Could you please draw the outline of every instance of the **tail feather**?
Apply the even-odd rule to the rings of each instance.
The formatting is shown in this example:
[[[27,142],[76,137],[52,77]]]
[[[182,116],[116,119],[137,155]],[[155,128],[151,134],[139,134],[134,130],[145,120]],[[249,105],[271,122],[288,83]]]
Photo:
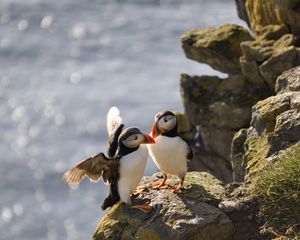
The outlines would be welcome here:
[[[110,108],[107,114],[107,127],[108,135],[111,136],[116,128],[120,125],[123,124],[123,120],[120,114],[120,112],[118,108],[114,106]]]

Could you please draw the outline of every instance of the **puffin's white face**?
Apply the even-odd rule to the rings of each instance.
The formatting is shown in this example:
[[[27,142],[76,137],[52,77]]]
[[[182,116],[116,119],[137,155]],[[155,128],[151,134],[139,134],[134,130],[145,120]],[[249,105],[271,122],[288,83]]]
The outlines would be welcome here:
[[[135,134],[134,134],[130,136],[123,140],[122,141],[122,142],[126,147],[131,148],[135,148],[139,147],[140,144],[144,143],[145,139],[144,135],[142,134],[137,133]]]
[[[130,128],[126,128],[121,134],[119,138],[119,140],[125,147],[133,149],[136,148],[138,148],[140,144],[154,144],[155,142],[154,140],[149,134],[141,132],[138,128],[132,127]]]
[[[167,132],[172,130],[176,125],[177,122],[176,117],[177,116],[171,115],[167,115],[162,117],[158,120],[157,125],[157,127],[163,132]]]

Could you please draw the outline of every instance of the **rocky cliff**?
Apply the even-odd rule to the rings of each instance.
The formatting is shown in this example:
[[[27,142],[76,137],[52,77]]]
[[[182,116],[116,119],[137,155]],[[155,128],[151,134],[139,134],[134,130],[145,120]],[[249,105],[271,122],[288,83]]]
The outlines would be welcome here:
[[[242,128],[246,128],[250,126],[252,106],[257,102],[277,93],[275,87],[277,77],[287,70],[300,65],[300,43],[299,26],[300,20],[299,1],[259,0],[252,1],[248,0],[236,0],[239,16],[249,24],[250,31],[240,26],[232,24],[227,24],[217,27],[202,29],[194,29],[184,34],[181,39],[184,52],[189,59],[208,64],[214,69],[228,74],[227,78],[222,79],[216,76],[191,76],[182,73],[181,80],[181,89],[186,113],[194,129],[195,142],[199,144],[194,148],[196,155],[192,169],[197,170],[208,171],[225,182],[231,182],[233,178],[233,171],[231,163],[231,142],[235,133]],[[243,180],[238,176],[234,174],[234,180]]]
[[[98,240],[103,239],[190,239],[221,240],[296,239],[300,236],[299,228],[300,216],[300,79],[300,66],[284,73],[276,80],[276,95],[257,102],[250,113],[251,122],[249,128],[242,128],[234,135],[231,148],[232,164],[234,171],[235,178],[245,179],[245,182],[234,182],[226,185],[211,174],[204,172],[189,172],[186,179],[183,192],[175,194],[167,190],[154,190],[149,187],[153,182],[160,180],[162,177],[159,172],[151,177],[144,177],[140,185],[147,186],[146,191],[142,193],[133,201],[137,203],[150,200],[153,207],[152,213],[148,214],[121,204],[114,206],[99,223],[93,238]],[[177,178],[169,178],[168,185],[178,184]],[[181,115],[180,126],[186,126],[186,119]],[[181,127],[182,131],[190,128]]]
[[[187,74],[181,74],[181,91],[186,113],[182,114],[178,113],[180,131],[193,145],[194,157],[190,168],[196,171],[188,173],[183,192],[175,194],[167,190],[154,190],[148,188],[136,198],[134,202],[150,200],[154,210],[148,215],[122,204],[112,207],[100,222],[94,234],[93,239],[166,239],[241,240],[274,239],[281,240],[300,239],[300,88],[300,33],[300,5],[298,0],[236,0],[239,16],[247,22],[251,30],[232,24],[226,24],[219,27],[192,30],[182,36],[182,46],[187,58],[208,64],[215,69],[228,74],[227,78],[220,78],[216,76],[191,76]],[[151,177],[144,177],[142,184],[147,186],[162,177],[159,173]],[[177,180],[171,177],[169,184],[174,184]]]

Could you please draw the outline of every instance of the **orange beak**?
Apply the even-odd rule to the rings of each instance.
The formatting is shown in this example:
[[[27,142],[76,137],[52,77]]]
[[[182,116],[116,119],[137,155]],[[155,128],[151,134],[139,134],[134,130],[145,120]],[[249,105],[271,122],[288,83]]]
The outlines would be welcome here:
[[[147,144],[154,144],[155,142],[155,141],[151,136],[146,133],[143,133],[144,138],[144,142],[142,143]]]
[[[155,121],[152,127],[152,137],[154,138],[160,135],[161,133],[160,129],[157,127],[157,122]]]

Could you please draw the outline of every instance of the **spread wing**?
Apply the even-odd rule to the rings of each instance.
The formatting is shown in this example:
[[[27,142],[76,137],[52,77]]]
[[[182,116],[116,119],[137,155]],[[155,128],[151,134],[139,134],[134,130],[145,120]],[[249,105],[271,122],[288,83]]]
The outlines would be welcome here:
[[[122,124],[123,124],[123,120],[120,114],[120,112],[118,108],[116,107],[111,107],[108,112],[107,115],[107,129],[109,137],[113,136],[112,135],[118,127]]]
[[[120,117],[120,112],[118,108],[116,107],[111,107],[107,115],[107,129],[109,137],[108,146],[108,156],[111,158],[115,157],[117,149],[118,149],[118,139],[124,127],[123,121],[121,115]]]
[[[108,144],[108,156],[111,158],[115,157],[118,147],[118,139],[124,127],[124,124],[122,124],[118,126],[118,129],[117,127],[111,136],[110,136]]]
[[[109,159],[102,153],[100,153],[92,157],[88,158],[77,165],[66,172],[64,174],[64,180],[69,183],[74,184],[78,184],[82,181],[84,177],[88,177],[90,181],[95,182],[99,181],[100,177],[102,177],[104,182],[110,182],[111,179],[114,178],[118,177],[119,172],[118,169],[119,163],[119,159]]]

